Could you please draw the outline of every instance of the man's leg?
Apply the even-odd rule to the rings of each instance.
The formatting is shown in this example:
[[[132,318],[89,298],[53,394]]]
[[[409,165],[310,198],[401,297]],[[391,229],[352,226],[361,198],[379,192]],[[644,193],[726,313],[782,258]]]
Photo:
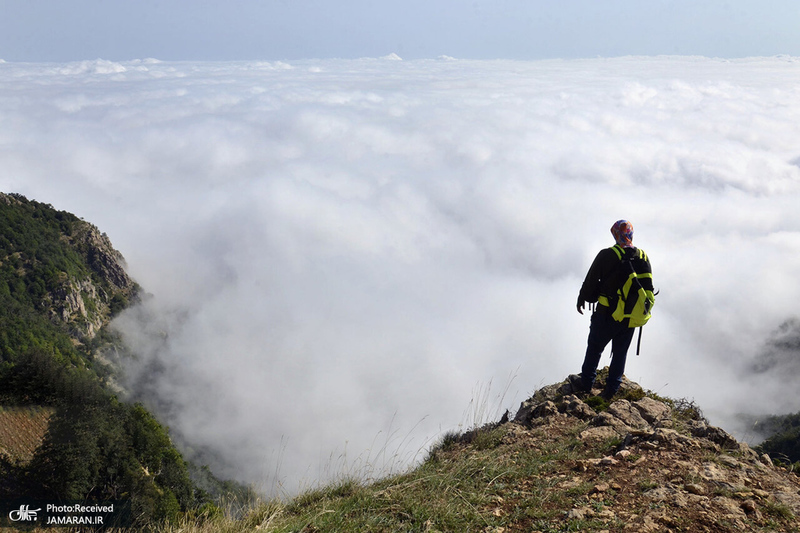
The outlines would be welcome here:
[[[590,330],[587,342],[587,347],[584,361],[582,366],[581,375],[584,390],[589,391],[596,377],[596,371],[604,349],[612,338],[613,332],[610,327],[609,321],[614,322],[609,311],[599,306],[598,310],[594,312],[591,318]]]
[[[632,341],[635,328],[629,328],[626,321],[616,323],[616,333],[611,341],[612,345],[612,360],[609,369],[609,374],[604,392],[609,398],[615,394],[620,387],[625,368],[627,356],[627,352]]]

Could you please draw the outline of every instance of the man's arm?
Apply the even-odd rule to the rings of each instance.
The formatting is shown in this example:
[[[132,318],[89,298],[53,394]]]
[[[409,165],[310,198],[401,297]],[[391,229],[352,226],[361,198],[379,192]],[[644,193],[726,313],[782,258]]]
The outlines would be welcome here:
[[[588,271],[580,290],[577,303],[577,310],[582,315],[586,303],[593,303],[597,302],[600,293],[600,289],[606,257],[608,250],[604,249],[598,253]],[[613,258],[616,259],[616,254]]]

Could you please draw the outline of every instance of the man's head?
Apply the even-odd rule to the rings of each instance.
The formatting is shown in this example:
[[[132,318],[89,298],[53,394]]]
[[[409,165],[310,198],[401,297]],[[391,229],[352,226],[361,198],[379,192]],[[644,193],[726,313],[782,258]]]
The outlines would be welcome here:
[[[633,226],[628,220],[617,220],[611,228],[611,232],[614,237],[617,244],[623,247],[633,247]]]

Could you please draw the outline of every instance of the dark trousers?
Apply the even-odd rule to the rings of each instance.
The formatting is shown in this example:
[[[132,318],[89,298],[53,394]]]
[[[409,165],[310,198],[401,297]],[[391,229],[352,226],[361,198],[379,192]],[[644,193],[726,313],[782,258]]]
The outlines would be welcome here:
[[[606,306],[598,305],[592,316],[585,357],[581,373],[583,385],[586,390],[590,389],[596,377],[598,365],[605,347],[611,342],[612,348],[612,356],[606,388],[607,392],[614,393],[619,389],[626,364],[627,352],[632,340],[635,328],[628,327],[628,319],[618,322],[613,319],[610,309]]]

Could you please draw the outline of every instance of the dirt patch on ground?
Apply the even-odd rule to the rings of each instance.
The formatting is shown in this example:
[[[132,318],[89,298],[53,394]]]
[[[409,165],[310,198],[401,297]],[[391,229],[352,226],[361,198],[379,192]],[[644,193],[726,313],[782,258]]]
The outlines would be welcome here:
[[[48,429],[50,420],[55,409],[42,407],[0,407],[0,456],[19,464],[26,464],[32,459],[35,452],[41,443]]]

